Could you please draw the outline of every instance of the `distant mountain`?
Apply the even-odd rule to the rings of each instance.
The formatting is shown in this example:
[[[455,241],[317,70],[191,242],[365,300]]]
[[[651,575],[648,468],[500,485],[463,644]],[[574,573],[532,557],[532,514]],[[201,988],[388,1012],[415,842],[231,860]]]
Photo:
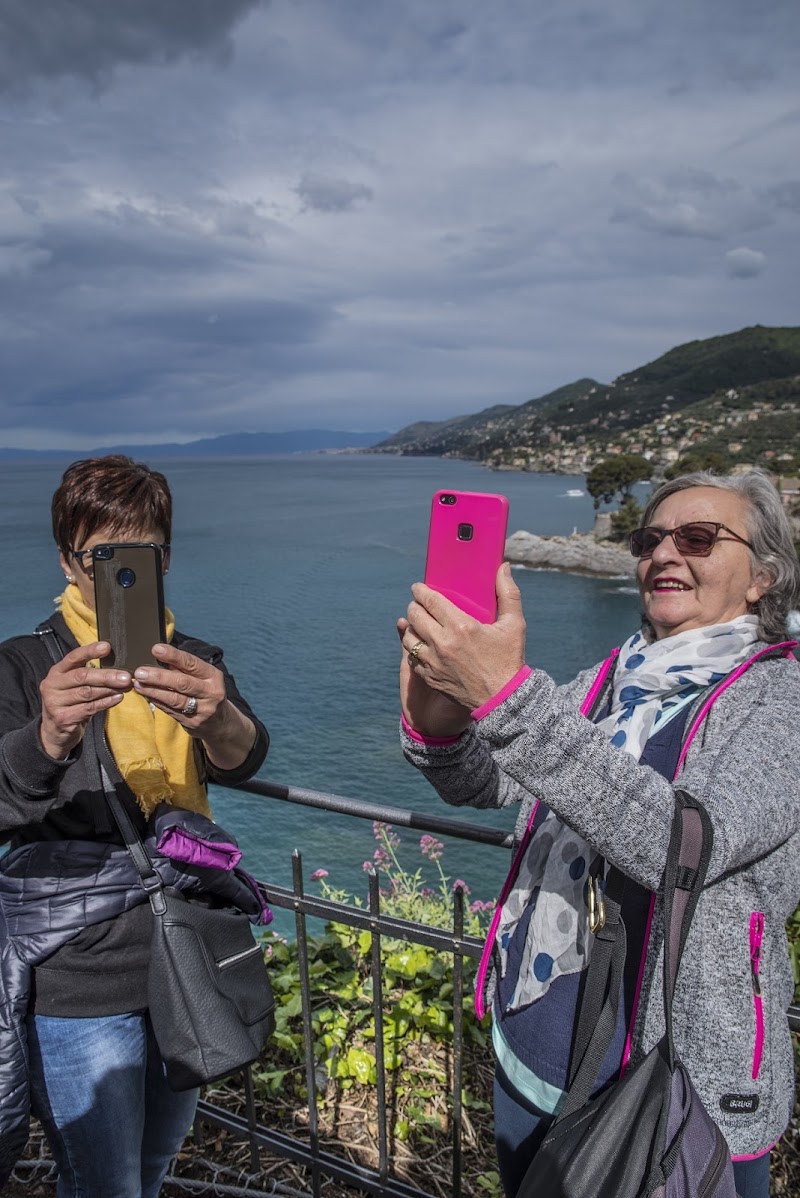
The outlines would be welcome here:
[[[165,443],[154,445],[124,445],[88,448],[84,450],[50,450],[0,449],[0,459],[13,460],[40,458],[68,458],[72,460],[82,457],[116,453],[149,460],[160,458],[220,457],[278,455],[302,452],[336,451],[368,448],[385,439],[388,435],[385,430],[373,432],[355,432],[312,429],[278,433],[238,433],[200,439],[183,444]]]
[[[779,404],[774,390],[780,381],[781,403],[793,406],[794,381],[800,374],[800,328],[772,328],[757,325],[734,333],[680,345],[654,361],[621,375],[609,385],[585,378],[517,406],[500,406],[435,424],[411,424],[374,447],[371,452],[463,457],[483,461],[491,465],[579,473],[605,452],[620,452],[620,439],[636,442],[636,430],[651,430],[655,442],[645,445],[657,461],[666,423],[714,398],[716,408],[720,396],[745,390],[749,402],[762,408],[765,416]],[[735,460],[748,460],[749,440],[737,426]],[[722,436],[723,420],[720,416],[718,426]],[[674,443],[683,450],[679,437]]]

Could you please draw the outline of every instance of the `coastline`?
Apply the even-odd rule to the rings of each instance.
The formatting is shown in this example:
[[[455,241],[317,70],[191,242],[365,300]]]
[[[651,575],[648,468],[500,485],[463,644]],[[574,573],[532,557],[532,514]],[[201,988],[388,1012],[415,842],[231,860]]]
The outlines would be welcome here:
[[[627,549],[613,542],[596,540],[592,534],[574,533],[568,536],[540,536],[521,530],[512,534],[506,541],[505,558],[513,565],[520,565],[532,569],[556,570],[570,573],[609,578],[632,578],[635,573],[635,561]]]

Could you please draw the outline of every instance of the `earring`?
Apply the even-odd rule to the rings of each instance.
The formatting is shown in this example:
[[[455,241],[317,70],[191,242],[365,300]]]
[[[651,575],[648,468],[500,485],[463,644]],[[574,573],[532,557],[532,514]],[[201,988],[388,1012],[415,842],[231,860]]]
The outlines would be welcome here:
[[[70,584],[74,583],[74,576],[69,574],[68,573],[65,577],[66,581]]]

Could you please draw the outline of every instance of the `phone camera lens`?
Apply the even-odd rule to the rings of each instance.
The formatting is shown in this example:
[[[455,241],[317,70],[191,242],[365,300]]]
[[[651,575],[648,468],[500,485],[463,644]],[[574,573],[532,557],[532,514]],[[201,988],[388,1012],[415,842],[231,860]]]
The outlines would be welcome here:
[[[443,494],[440,498],[440,502],[445,505],[454,505],[456,502],[456,496],[448,493],[449,494]]]
[[[474,527],[471,523],[461,523],[458,526],[457,535],[458,541],[470,541],[473,539]]]
[[[135,584],[136,578],[135,572],[129,568],[121,568],[117,574],[117,580],[120,586],[126,589],[131,587]]]
[[[92,554],[94,560],[109,560],[112,558],[113,552],[110,546],[102,545],[101,546],[97,546],[93,549]]]

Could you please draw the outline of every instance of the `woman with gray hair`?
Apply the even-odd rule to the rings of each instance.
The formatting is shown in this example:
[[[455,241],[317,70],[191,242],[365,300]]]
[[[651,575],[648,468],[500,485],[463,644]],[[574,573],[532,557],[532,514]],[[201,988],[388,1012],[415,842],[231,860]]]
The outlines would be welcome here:
[[[563,686],[525,663],[525,625],[518,591],[506,563],[497,575],[498,619],[490,626],[472,620],[437,592],[419,583],[398,629],[404,649],[401,676],[403,750],[447,802],[492,808],[521,802],[512,869],[498,904],[477,982],[477,1011],[491,1010],[496,1055],[495,1124],[501,1175],[507,1195],[514,1196],[566,1090],[579,1000],[592,945],[585,896],[602,885],[595,875],[599,857],[625,874],[622,916],[627,930],[628,952],[616,1033],[597,1079],[602,1090],[651,1048],[663,1035],[661,972],[663,933],[660,895],[677,788],[701,801],[713,824],[714,844],[707,880],[687,942],[673,1010],[677,1048],[707,1109],[725,1134],[734,1160],[737,1191],[744,1198],[768,1198],[770,1150],[789,1123],[793,1102],[793,1056],[786,1016],[793,985],[783,925],[800,900],[800,676],[786,620],[800,597],[800,568],[781,500],[767,475],[754,471],[738,475],[686,474],[657,489],[630,541],[643,608],[642,624],[616,653]]]

